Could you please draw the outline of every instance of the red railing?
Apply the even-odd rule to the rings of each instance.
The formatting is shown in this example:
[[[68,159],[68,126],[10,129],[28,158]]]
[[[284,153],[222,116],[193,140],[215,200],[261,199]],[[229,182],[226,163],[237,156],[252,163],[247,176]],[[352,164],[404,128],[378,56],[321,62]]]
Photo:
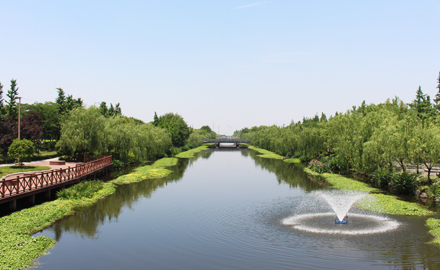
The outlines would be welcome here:
[[[21,176],[17,176],[16,178],[8,179],[2,179],[0,193],[1,198],[7,198],[39,189],[42,189],[57,184],[74,180],[77,180],[91,174],[101,170],[112,165],[112,156],[100,156],[100,158],[89,162],[77,164],[75,167],[69,167],[65,169],[54,169],[50,171],[31,173],[25,173]]]

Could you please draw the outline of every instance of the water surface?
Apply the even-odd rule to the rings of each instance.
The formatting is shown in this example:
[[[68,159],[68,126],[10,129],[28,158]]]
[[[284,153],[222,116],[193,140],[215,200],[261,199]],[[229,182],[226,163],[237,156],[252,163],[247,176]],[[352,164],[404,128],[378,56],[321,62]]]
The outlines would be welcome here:
[[[296,209],[311,191],[326,188],[323,184],[307,177],[300,167],[277,160],[257,158],[255,152],[248,150],[203,151],[195,159],[181,159],[178,165],[172,168],[173,174],[164,179],[148,180],[135,184],[118,187],[116,193],[101,200],[95,205],[59,222],[39,233],[56,239],[58,243],[51,251],[36,262],[41,269],[342,269],[440,269],[439,248],[425,243],[432,239],[425,224],[425,218],[390,216],[402,224],[398,229],[387,233],[354,236],[310,233],[294,229],[281,223],[283,219],[294,214]]]

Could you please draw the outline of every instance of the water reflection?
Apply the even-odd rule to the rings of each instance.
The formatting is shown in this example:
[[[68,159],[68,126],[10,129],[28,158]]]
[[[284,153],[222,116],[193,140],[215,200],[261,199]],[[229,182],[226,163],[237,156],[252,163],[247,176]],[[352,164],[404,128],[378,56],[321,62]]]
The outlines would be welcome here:
[[[95,204],[83,210],[78,212],[72,217],[68,217],[52,225],[48,230],[53,231],[55,240],[59,241],[65,232],[72,232],[84,238],[95,238],[98,233],[98,229],[99,225],[103,224],[107,221],[117,220],[123,208],[127,208],[131,209],[134,204],[142,198],[150,198],[152,193],[157,189],[163,187],[172,182],[176,182],[182,178],[187,167],[199,157],[209,158],[210,153],[204,153],[197,157],[190,159],[180,159],[177,165],[171,168],[172,172],[168,177],[157,179],[153,179],[127,185],[119,186],[114,194],[100,200]]]
[[[270,159],[258,157],[260,153],[253,151],[242,151],[242,156],[249,156],[254,160],[256,165],[268,171],[275,173],[277,180],[279,184],[286,183],[291,187],[289,188],[295,188],[299,187],[305,191],[310,192],[314,190],[322,188],[323,183],[318,181],[310,181],[307,174],[305,173],[301,164],[291,164],[278,160],[274,159]]]

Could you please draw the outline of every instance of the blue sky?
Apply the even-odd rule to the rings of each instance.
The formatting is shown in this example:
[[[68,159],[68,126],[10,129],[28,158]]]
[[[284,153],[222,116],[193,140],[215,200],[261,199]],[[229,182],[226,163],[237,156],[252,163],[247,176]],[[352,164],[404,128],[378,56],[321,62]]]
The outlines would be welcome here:
[[[155,111],[160,115],[169,112],[179,113],[194,128],[209,125],[224,134],[231,134],[234,130],[257,125],[282,125],[323,112],[329,116],[338,111],[345,111],[365,100],[367,104],[384,102],[388,98],[399,97],[406,102],[413,100],[418,86],[432,97],[437,93],[436,84],[440,69],[440,1],[388,1],[384,0],[354,1],[252,1],[237,0],[197,1],[4,1],[0,1],[0,81],[7,91],[11,79],[17,79],[20,95],[25,103],[54,101],[57,95],[56,88],[60,87],[76,98],[82,97],[87,105],[98,105],[102,101],[114,104],[120,102],[123,114],[151,122]]]

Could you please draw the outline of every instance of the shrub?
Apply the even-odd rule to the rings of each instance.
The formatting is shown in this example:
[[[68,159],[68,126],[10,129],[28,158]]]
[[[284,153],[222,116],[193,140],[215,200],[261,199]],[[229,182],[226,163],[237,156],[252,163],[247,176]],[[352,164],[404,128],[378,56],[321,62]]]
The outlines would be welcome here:
[[[183,151],[187,151],[191,149],[190,148],[188,145],[186,145],[183,147],[182,148]]]
[[[371,180],[371,185],[375,187],[382,188],[388,188],[389,184],[391,181],[393,176],[393,172],[389,169],[377,169],[373,174],[373,176]]]
[[[121,168],[125,166],[125,163],[119,160],[115,159],[112,160],[113,166],[115,168]]]
[[[71,187],[58,191],[57,194],[58,198],[62,199],[66,199],[75,200],[83,198],[92,198],[95,193],[96,192],[103,188],[104,183],[102,181],[96,180],[92,180],[94,181],[84,181],[77,184]]]
[[[391,182],[389,182],[389,189],[392,193],[397,194],[404,194],[408,195],[413,194],[415,190],[417,187],[416,181],[417,175],[404,172],[400,173],[394,173]]]
[[[317,160],[312,160],[311,162],[310,160],[309,167],[310,169],[318,173],[332,173],[332,171],[329,165],[321,162]]]

